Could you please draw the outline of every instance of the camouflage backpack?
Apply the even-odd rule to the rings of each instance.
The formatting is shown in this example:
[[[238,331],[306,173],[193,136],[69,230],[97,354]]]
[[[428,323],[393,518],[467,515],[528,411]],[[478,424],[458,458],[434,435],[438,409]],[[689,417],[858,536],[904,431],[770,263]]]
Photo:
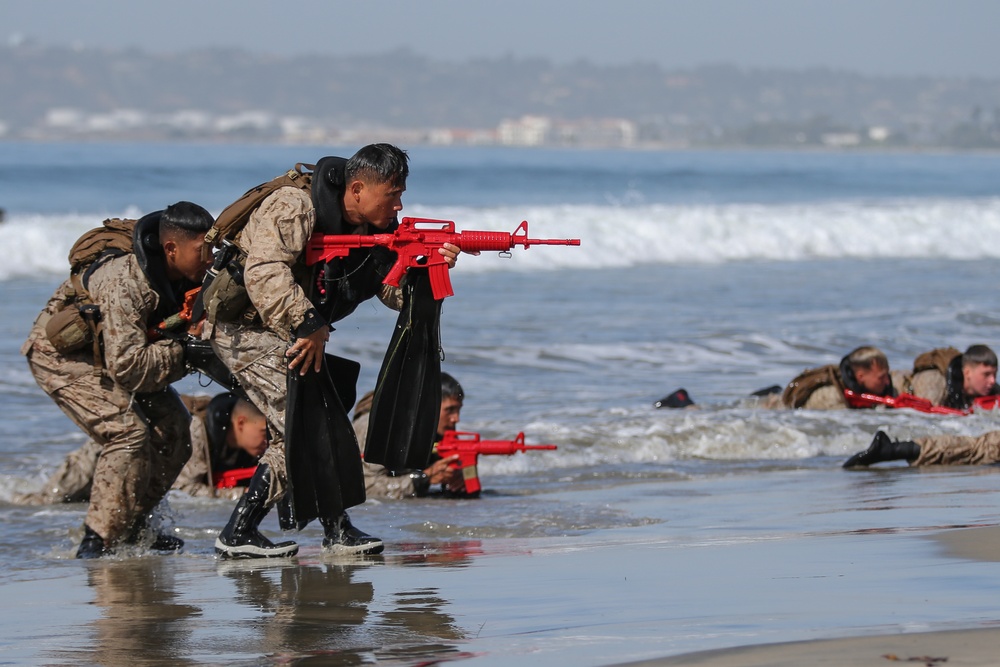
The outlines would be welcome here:
[[[921,354],[914,360],[913,371],[914,374],[927,370],[935,369],[947,376],[949,366],[955,357],[961,355],[960,351],[952,347],[938,348]]]
[[[67,298],[58,312],[49,319],[45,326],[46,336],[58,352],[65,354],[77,351],[89,344],[93,345],[95,367],[101,366],[100,335],[101,326],[99,312],[85,287],[86,278],[91,271],[108,259],[133,252],[133,235],[137,220],[112,218],[104,221],[102,226],[87,231],[73,245],[69,254],[71,290],[67,292]]]
[[[294,168],[271,180],[252,188],[222,211],[205,237],[201,255],[205,260],[215,258],[203,282],[202,303],[209,322],[223,321],[230,322],[241,319],[250,322],[257,316],[257,311],[252,306],[243,282],[242,272],[245,253],[236,245],[236,239],[249,220],[252,214],[268,196],[283,187],[295,187],[311,193],[313,165],[297,163]]]
[[[800,408],[806,403],[813,392],[822,387],[832,385],[836,386],[843,390],[843,386],[838,367],[834,365],[828,365],[807,370],[792,380],[785,389],[782,396],[783,403],[792,408]]]
[[[205,237],[202,255],[205,260],[212,258],[213,249],[221,247],[224,241],[233,242],[239,233],[247,223],[251,215],[266,197],[282,187],[295,187],[310,192],[311,190],[313,165],[297,163],[294,168],[271,180],[250,189],[237,200],[225,208],[217,217],[214,224]]]

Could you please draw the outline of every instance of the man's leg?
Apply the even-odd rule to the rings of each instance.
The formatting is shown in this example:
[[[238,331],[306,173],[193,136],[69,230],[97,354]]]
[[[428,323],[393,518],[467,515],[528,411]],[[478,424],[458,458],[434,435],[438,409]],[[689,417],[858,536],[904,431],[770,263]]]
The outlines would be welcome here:
[[[176,391],[169,387],[159,393],[137,395],[135,401],[149,428],[149,441],[147,448],[149,463],[149,472],[144,490],[137,504],[136,516],[124,537],[124,542],[130,544],[143,544],[156,551],[175,551],[183,548],[184,540],[165,532],[156,531],[148,535],[153,511],[166,495],[191,454],[190,415]]]
[[[992,464],[1000,462],[1000,431],[991,431],[977,437],[949,435],[933,436],[915,439],[920,448],[920,455],[912,465],[973,465]]]
[[[139,499],[145,490],[149,474],[149,461],[148,430],[143,420],[131,406],[131,397],[104,375],[97,376],[90,373],[53,392],[51,397],[67,416],[96,441],[102,444],[101,454],[96,463],[91,491],[91,498],[85,522],[85,539],[81,554],[86,557],[98,556],[112,547],[125,533],[137,516]]]
[[[168,388],[161,392],[137,396],[136,401],[139,405],[150,426],[150,454],[151,466],[148,486],[139,506],[140,512],[151,512],[169,490],[191,455],[190,416],[175,389]]]
[[[216,543],[216,552],[222,557],[268,557],[293,555],[298,548],[293,541],[275,545],[257,531],[257,526],[270,509],[283,497],[287,489],[284,432],[287,397],[287,358],[283,355],[289,344],[270,332],[263,330],[241,330],[228,323],[216,326],[212,341],[216,353],[238,379],[250,399],[266,416],[271,440],[251,483],[256,493],[245,493]],[[322,520],[326,536],[323,543],[325,548],[347,553],[380,553],[384,547],[381,540],[364,533],[353,526],[345,512],[338,517]]]
[[[239,330],[228,324],[218,324],[213,335],[213,347],[219,357],[236,376],[251,402],[263,412],[267,421],[270,438],[269,445],[246,491],[238,502],[227,524],[220,533],[215,545],[216,553],[222,558],[260,558],[293,556],[298,550],[298,544],[288,541],[275,544],[259,532],[258,526],[271,509],[283,496],[286,490],[286,479],[283,438],[287,389],[287,360],[283,356],[288,344],[266,330]]]

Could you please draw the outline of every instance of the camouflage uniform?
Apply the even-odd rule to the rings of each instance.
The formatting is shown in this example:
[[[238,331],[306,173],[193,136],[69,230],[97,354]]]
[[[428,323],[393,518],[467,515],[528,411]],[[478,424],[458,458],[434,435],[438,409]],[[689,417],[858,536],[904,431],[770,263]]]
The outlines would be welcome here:
[[[817,410],[850,409],[851,407],[844,396],[843,388],[835,384],[825,384],[812,391],[800,409]],[[772,409],[777,408],[789,408],[794,407],[784,402],[782,394],[771,394],[760,399],[758,406],[764,408]],[[890,371],[893,387],[897,389],[908,386],[909,380],[908,374],[902,371]],[[790,384],[797,382],[801,375],[792,380]]]
[[[991,464],[1000,462],[1000,431],[991,431],[979,436],[966,436],[950,435],[932,436],[914,439],[920,447],[920,456],[910,464],[914,466],[933,465],[968,465]]]
[[[929,400],[933,405],[938,406],[943,405],[947,396],[947,380],[945,374],[936,369],[927,369],[918,372],[913,375],[910,381],[910,393],[921,398]]]
[[[426,483],[423,493],[419,492],[414,479],[409,475],[405,474],[394,476],[383,466],[365,462],[363,464],[366,493],[369,497],[400,499],[426,495]],[[353,424],[357,437],[361,453],[364,454],[369,416],[369,412],[354,416]]]
[[[304,323],[314,307],[300,284],[307,274],[302,258],[315,224],[315,210],[309,194],[297,188],[283,187],[267,197],[254,212],[237,238],[237,245],[247,254],[244,271],[246,290],[258,315],[252,323],[219,321],[206,326],[205,332],[218,356],[236,376],[250,399],[264,414],[268,422],[271,439],[261,462],[268,465],[270,472],[268,507],[285,494],[287,480],[284,453],[284,441],[288,362],[285,352],[293,343],[293,332]],[[378,297],[387,305],[397,310],[402,306],[402,294],[398,288],[384,287]],[[360,234],[368,233],[363,224],[355,230]]]
[[[90,440],[82,446],[70,452],[56,470],[43,485],[40,491],[26,494],[16,498],[15,502],[19,504],[34,505],[65,503],[88,502],[96,464],[103,447],[94,440]]]
[[[115,543],[129,531],[137,518],[153,509],[165,495],[191,453],[189,414],[170,385],[186,374],[182,344],[170,340],[148,341],[147,332],[160,300],[133,254],[112,259],[93,271],[87,290],[100,309],[103,323],[104,364],[95,367],[91,346],[64,356],[55,350],[45,335],[45,323],[68,301],[74,290],[68,280],[59,287],[35,323],[22,351],[38,384],[77,425],[103,448],[95,469],[86,524],[109,544]]]

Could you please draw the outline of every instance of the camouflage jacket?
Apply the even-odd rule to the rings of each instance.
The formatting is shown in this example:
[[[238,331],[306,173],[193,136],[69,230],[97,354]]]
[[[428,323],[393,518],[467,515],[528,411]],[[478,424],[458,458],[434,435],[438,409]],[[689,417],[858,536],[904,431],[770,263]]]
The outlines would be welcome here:
[[[156,392],[181,379],[186,373],[182,344],[168,339],[150,342],[147,332],[152,324],[160,298],[147,279],[134,255],[129,254],[113,259],[96,269],[90,279],[88,289],[93,300],[100,308],[103,330],[104,369],[111,379],[127,391],[134,393]],[[52,357],[52,366],[58,366],[58,372],[50,374],[43,389],[49,394],[94,371],[93,351],[88,347],[67,355],[60,355],[52,346],[45,335],[45,326],[52,315],[64,308],[74,290],[68,280],[60,285],[36,320],[22,351],[23,355],[31,352]]]

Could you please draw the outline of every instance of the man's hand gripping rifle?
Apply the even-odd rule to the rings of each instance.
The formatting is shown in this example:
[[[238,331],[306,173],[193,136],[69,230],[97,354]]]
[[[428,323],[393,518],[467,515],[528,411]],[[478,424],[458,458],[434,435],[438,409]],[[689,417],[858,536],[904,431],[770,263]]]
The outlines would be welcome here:
[[[541,445],[526,445],[524,433],[520,432],[514,440],[481,440],[478,433],[454,431],[446,431],[443,438],[435,447],[435,452],[443,458],[455,455],[459,457],[453,466],[462,468],[466,494],[475,494],[481,490],[477,467],[478,455],[510,455],[529,450],[555,450],[558,446],[549,444]]]
[[[370,235],[332,235],[314,234],[309,240],[306,251],[306,263],[311,264],[347,256],[352,249],[380,245],[397,253],[398,258],[383,282],[387,285],[397,286],[408,267],[428,268],[433,297],[440,300],[454,294],[450,280],[446,260],[438,251],[446,244],[452,244],[467,252],[496,251],[503,254],[518,246],[529,247],[533,245],[580,245],[580,239],[528,239],[527,221],[523,221],[513,233],[470,230],[456,233],[454,221],[404,217],[395,232]]]

